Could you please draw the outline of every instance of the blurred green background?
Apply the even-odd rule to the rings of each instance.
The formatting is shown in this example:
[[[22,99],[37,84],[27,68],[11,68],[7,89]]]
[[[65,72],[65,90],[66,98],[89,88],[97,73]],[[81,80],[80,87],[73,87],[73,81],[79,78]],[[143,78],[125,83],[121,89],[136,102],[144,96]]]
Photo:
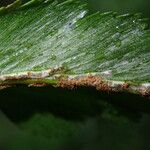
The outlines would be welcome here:
[[[93,11],[97,11],[98,10],[103,12],[106,11],[114,11],[118,12],[122,14],[123,13],[135,13],[140,12],[144,14],[144,16],[149,17],[150,17],[150,1],[148,0],[88,0],[90,6]]]
[[[144,17],[149,17],[150,19],[150,0],[81,0],[84,1],[88,2],[88,5],[91,12],[99,11],[103,12],[110,11],[115,11],[121,14],[128,13],[139,13],[139,12],[143,13]],[[12,2],[15,0],[1,0],[0,2],[0,6],[4,5],[8,5],[7,4]],[[22,1],[26,2],[24,1],[30,1],[28,0],[22,0]],[[63,0],[57,0],[60,1],[65,1]]]

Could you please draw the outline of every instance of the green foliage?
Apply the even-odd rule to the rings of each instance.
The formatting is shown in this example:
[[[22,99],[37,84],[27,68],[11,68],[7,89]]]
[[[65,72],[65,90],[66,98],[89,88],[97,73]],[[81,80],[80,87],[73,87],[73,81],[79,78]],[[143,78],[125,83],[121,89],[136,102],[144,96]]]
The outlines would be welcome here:
[[[141,14],[126,14],[120,16],[113,12],[101,13],[99,12],[91,15],[87,15],[87,9],[86,5],[79,1],[71,0],[60,3],[52,2],[49,0],[34,0],[21,4],[20,0],[7,7],[0,7],[0,86],[8,86],[12,84],[24,84],[31,85],[35,83],[46,83],[52,85],[57,84],[62,76],[68,79],[86,77],[90,74],[95,77],[102,77],[104,81],[109,81],[121,83],[128,82],[134,86],[128,90],[142,90],[146,87],[149,91],[150,71],[150,31],[147,27],[146,19],[142,19]],[[0,149],[19,150],[28,147],[25,149],[53,149],[51,150],[62,149],[98,149],[100,147],[105,150],[110,149],[113,145],[116,150],[125,149],[132,149],[136,150],[143,149],[146,144],[147,140],[144,141],[143,135],[143,131],[145,124],[149,124],[149,116],[144,115],[143,119],[143,123],[137,123],[140,119],[140,112],[149,112],[149,103],[144,101],[146,106],[140,101],[139,103],[139,97],[134,97],[128,107],[133,110],[129,117],[127,113],[101,100],[99,93],[95,93],[88,91],[82,93],[81,91],[76,96],[77,90],[72,90],[73,95],[59,89],[59,92],[49,88],[42,91],[37,90],[35,94],[30,87],[29,89],[31,93],[22,93],[21,90],[25,92],[21,87],[19,93],[12,89],[4,91],[0,91],[0,107],[16,124],[15,126],[4,114],[0,113],[0,132]],[[112,103],[113,97],[109,97],[102,93],[102,99],[109,99]],[[121,101],[127,96],[122,93]],[[131,121],[136,116],[136,124]],[[139,87],[139,83],[141,84],[145,83],[144,86]],[[19,115],[21,119],[15,120]],[[132,102],[135,104],[130,108]],[[28,114],[28,118],[23,118]],[[40,106],[40,110],[36,109]],[[44,95],[39,94],[44,93]]]
[[[22,72],[35,71],[41,72],[50,68],[62,67],[66,68],[59,74],[75,74],[75,75],[88,73],[90,72],[94,72],[108,79],[114,80],[131,81],[149,82],[149,76],[150,74],[149,65],[150,54],[149,49],[150,31],[145,29],[146,25],[145,20],[141,18],[139,14],[133,15],[125,15],[119,16],[112,12],[102,14],[98,13],[85,17],[86,11],[85,5],[84,5],[78,1],[68,1],[61,4],[52,3],[54,4],[49,4],[49,2],[41,4],[40,6],[23,10],[18,10],[6,15],[1,16],[0,25],[1,23],[0,30],[1,34],[0,38],[1,44],[0,60],[1,76],[16,74],[21,74]],[[105,72],[111,70],[112,76],[106,76]]]

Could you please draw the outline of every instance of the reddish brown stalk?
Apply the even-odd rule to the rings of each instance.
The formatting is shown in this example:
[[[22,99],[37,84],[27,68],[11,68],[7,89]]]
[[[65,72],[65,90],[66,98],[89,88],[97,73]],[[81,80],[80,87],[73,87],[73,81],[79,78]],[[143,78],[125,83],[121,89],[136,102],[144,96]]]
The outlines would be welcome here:
[[[82,77],[70,79],[63,78],[61,79],[60,80],[57,86],[59,87],[72,89],[78,87],[82,86],[89,87],[95,87],[97,90],[102,91],[109,91],[116,90],[116,88],[113,89],[113,88],[109,86],[108,82],[104,81],[101,77],[91,76],[91,75],[86,77]],[[118,88],[119,90],[119,87]]]

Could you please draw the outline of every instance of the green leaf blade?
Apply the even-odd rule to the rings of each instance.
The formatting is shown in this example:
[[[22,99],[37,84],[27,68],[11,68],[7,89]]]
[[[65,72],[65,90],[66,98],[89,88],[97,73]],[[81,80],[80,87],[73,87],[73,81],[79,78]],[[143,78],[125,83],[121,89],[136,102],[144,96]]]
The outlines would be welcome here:
[[[143,84],[146,85],[146,91],[149,91],[150,71],[150,30],[146,28],[146,24],[139,14],[131,15],[125,15],[119,16],[115,13],[111,12],[107,13],[97,13],[90,16],[85,16],[87,12],[86,6],[78,1],[67,1],[60,4],[55,3],[49,4],[50,3],[45,4],[41,2],[41,6],[38,6],[24,9],[20,9],[7,14],[0,17],[0,64],[0,79],[2,84],[6,80],[13,78],[41,79],[50,80],[55,80],[59,82],[55,75],[66,76],[69,78],[74,76],[78,77],[91,75],[103,78],[104,81],[115,82],[119,81],[118,84],[123,84],[127,82],[139,85],[140,82],[141,87],[136,87],[136,90],[132,87],[129,91],[138,91],[143,90]]]

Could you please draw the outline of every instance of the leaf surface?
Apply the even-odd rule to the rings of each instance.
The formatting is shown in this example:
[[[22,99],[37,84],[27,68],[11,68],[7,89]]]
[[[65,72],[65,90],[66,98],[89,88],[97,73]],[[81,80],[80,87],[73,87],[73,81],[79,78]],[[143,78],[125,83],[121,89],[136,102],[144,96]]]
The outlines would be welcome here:
[[[139,93],[146,95],[149,95],[150,91],[150,39],[150,30],[147,28],[146,19],[142,19],[140,14],[131,15],[127,14],[120,16],[113,12],[102,13],[98,12],[92,15],[87,15],[87,10],[86,5],[79,1],[70,0],[59,4],[55,2],[46,1],[42,0],[38,1],[32,1],[21,5],[19,1],[17,1],[11,5],[0,9],[0,73],[0,85],[4,86],[12,84],[24,84],[40,86],[44,84],[50,84],[64,87],[85,86],[94,86],[99,90],[107,90],[119,91],[126,90],[130,92]]]

